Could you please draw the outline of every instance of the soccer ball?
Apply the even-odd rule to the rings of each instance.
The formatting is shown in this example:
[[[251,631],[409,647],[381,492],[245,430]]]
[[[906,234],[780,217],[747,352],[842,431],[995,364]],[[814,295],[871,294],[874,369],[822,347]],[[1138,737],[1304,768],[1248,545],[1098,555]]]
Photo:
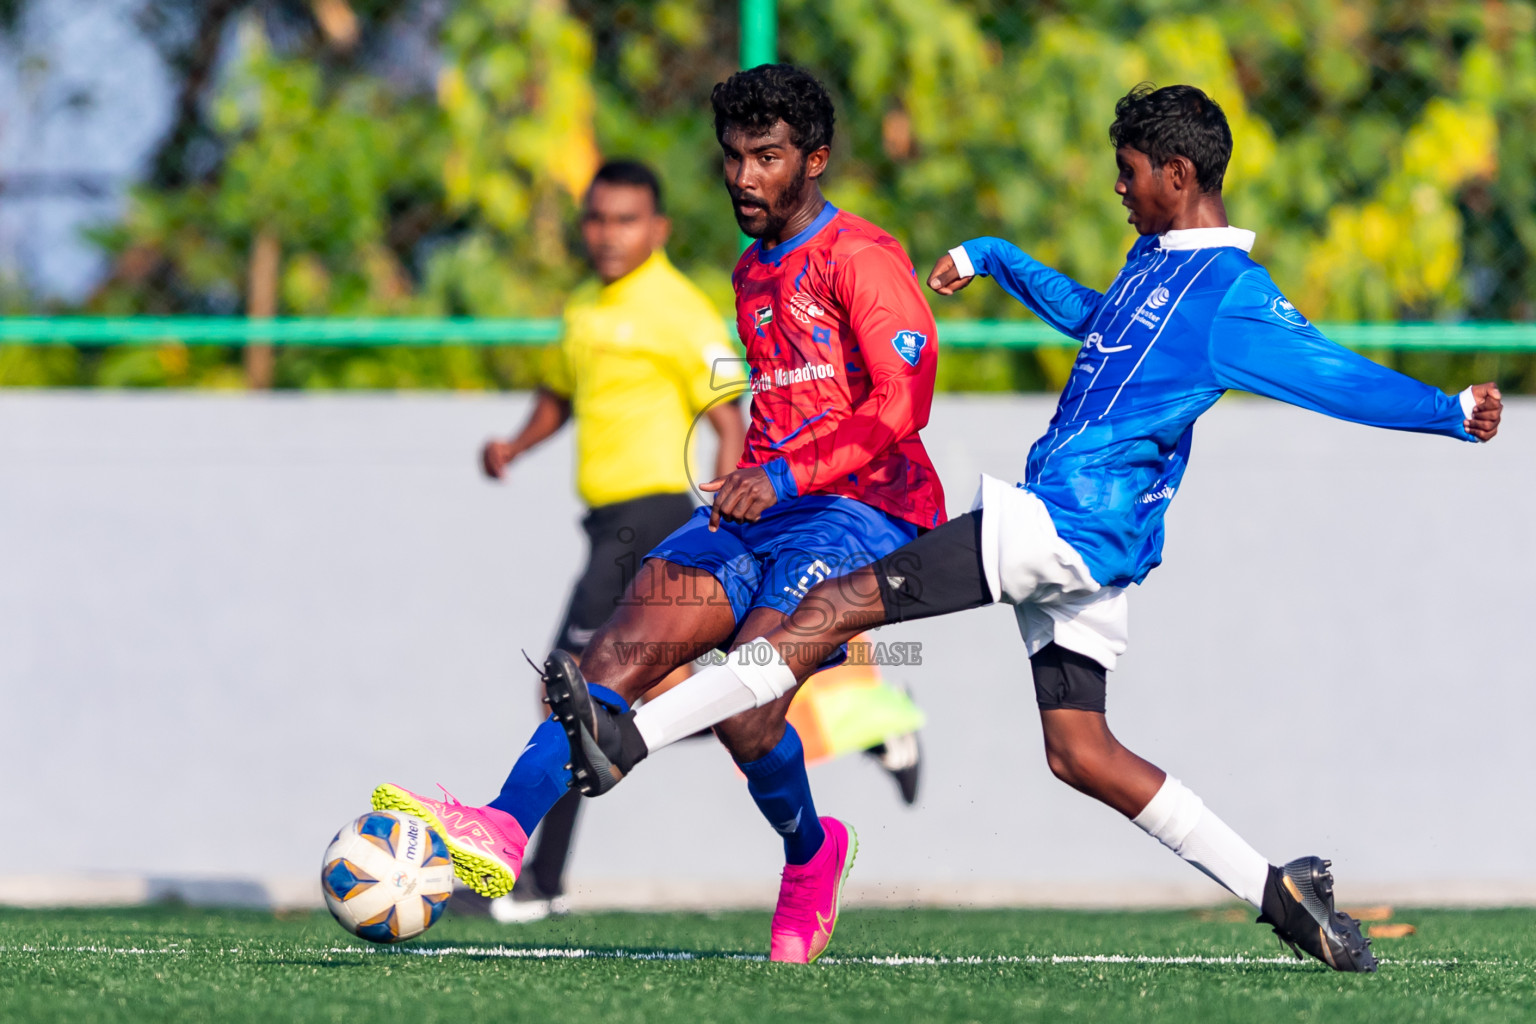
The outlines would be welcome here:
[[[343,826],[325,852],[321,872],[321,887],[329,910],[346,931],[373,942],[394,943],[420,935],[440,917],[452,891],[454,877],[450,855],[444,840],[419,817],[395,811],[372,811]]]

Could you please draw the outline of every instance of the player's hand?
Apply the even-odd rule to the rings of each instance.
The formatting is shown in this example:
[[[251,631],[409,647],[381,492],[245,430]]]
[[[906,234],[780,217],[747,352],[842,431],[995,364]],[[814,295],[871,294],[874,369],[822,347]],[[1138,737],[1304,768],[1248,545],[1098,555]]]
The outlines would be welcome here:
[[[701,490],[715,493],[708,527],[711,532],[717,531],[721,518],[735,522],[758,522],[762,512],[776,503],[777,494],[767,473],[761,466],[750,466],[737,469],[723,476],[700,485]]]
[[[927,281],[929,287],[939,294],[949,296],[964,288],[973,280],[973,276],[960,276],[950,255],[946,252],[936,263]]]
[[[499,441],[494,439],[487,442],[482,450],[481,461],[483,470],[490,479],[502,480],[505,467],[517,456],[516,449],[510,441]]]
[[[1472,386],[1472,392],[1475,404],[1471,419],[1464,420],[1464,429],[1481,442],[1487,442],[1497,434],[1502,414],[1502,397],[1497,385],[1493,382]]]

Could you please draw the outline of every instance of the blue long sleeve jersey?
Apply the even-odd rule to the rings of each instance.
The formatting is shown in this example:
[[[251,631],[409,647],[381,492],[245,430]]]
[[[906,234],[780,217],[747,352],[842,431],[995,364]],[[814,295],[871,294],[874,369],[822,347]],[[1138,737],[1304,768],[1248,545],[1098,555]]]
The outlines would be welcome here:
[[[1047,432],[1030,449],[1023,485],[1044,501],[1060,536],[1076,549],[1101,585],[1139,583],[1161,560],[1165,511],[1180,485],[1189,458],[1194,421],[1228,389],[1242,389],[1357,423],[1475,440],[1463,430],[1464,410],[1460,399],[1378,365],[1328,340],[1285,299],[1264,268],[1248,257],[1254,234],[1233,227],[1171,232],[1139,239],[1110,288],[1101,294],[1036,261],[1006,240],[982,237],[962,244],[970,262],[1057,330],[1083,343]]]

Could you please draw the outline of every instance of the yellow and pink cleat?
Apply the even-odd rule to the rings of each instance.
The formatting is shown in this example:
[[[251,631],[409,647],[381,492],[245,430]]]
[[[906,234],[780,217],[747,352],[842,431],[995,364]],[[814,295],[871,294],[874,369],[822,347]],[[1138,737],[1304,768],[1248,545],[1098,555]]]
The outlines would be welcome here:
[[[771,926],[770,961],[809,964],[822,955],[831,939],[840,909],[840,896],[857,852],[857,837],[853,830],[834,817],[821,817],[825,839],[820,849],[806,865],[785,865],[777,904]]]
[[[372,794],[373,809],[402,811],[424,819],[446,842],[452,858],[455,876],[481,896],[493,899],[512,891],[520,870],[528,838],[514,817],[495,808],[463,805],[443,790],[444,801],[433,800],[391,784],[382,784]]]

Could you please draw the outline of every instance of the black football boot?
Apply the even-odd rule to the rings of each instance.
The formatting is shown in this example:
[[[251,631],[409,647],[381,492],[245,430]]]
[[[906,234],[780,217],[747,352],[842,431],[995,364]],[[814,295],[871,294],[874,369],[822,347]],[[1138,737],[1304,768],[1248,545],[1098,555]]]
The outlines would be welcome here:
[[[1375,972],[1379,967],[1357,920],[1334,908],[1331,862],[1317,857],[1301,857],[1282,867],[1271,866],[1262,899],[1262,911],[1256,922],[1271,925],[1275,933],[1300,959],[1303,951],[1321,960],[1338,972]]]
[[[565,732],[570,747],[571,761],[567,766],[573,773],[572,786],[586,796],[598,796],[611,790],[649,752],[633,721],[634,713],[615,704],[592,697],[575,659],[567,651],[555,650],[545,662],[542,677],[546,692],[545,702]]]

